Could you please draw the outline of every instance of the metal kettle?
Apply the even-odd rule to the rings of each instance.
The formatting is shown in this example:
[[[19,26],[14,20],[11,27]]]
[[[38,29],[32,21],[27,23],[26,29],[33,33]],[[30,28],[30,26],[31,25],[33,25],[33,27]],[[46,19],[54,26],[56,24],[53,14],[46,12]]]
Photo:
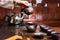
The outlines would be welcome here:
[[[25,8],[24,7],[24,12],[28,15],[32,14],[34,9],[33,8],[32,4],[30,2],[30,6],[29,6]]]

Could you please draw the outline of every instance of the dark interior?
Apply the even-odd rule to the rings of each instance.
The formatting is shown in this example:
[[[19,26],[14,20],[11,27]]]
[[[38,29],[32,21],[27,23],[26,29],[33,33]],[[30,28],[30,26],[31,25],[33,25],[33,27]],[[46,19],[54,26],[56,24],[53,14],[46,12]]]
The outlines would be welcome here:
[[[35,20],[27,21],[26,20],[23,22],[29,25],[33,25],[37,24],[35,25],[39,24],[43,24],[47,25],[53,29],[58,32],[59,36],[60,34],[60,6],[58,8],[58,2],[59,4],[60,5],[60,0],[42,0],[42,3],[37,4],[37,6],[35,6],[36,2],[36,0],[29,0],[27,1],[32,1],[34,10],[32,14],[31,15],[31,19],[33,19]],[[21,7],[14,7],[14,9],[13,10],[4,8],[2,7],[0,7],[0,39],[3,40],[12,36],[15,35],[15,27],[13,26],[7,26],[4,18],[7,14],[10,15],[14,12],[18,14],[21,10],[23,8]],[[25,16],[24,15],[24,19],[29,19],[28,16],[29,15]],[[35,24],[29,24],[26,22],[31,22],[31,21]],[[47,2],[47,7],[45,7],[45,5]],[[17,40],[19,40],[18,38]],[[55,35],[54,34],[54,36],[55,36]],[[59,37],[60,39],[60,36]],[[55,39],[54,38],[54,40],[55,40]]]

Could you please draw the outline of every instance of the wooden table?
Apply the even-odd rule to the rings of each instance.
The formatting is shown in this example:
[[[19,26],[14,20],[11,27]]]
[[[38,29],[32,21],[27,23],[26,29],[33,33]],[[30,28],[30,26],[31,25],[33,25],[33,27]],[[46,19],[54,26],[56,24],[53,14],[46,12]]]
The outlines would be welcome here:
[[[15,33],[15,26],[9,26],[4,24],[4,26],[3,24],[0,28],[0,40],[5,40],[9,39],[10,40],[9,38],[14,38],[15,40],[15,36],[17,39],[17,37],[22,39],[23,37],[22,35],[22,38],[20,34],[18,37]],[[27,39],[28,40],[32,39],[33,40],[35,40],[30,36],[31,37],[27,36],[23,36],[26,38],[23,40]]]
[[[32,37],[33,36],[34,36],[33,32],[32,34],[28,33],[29,34],[25,35],[26,34],[25,30],[23,33],[25,33],[25,34],[21,36],[19,32],[19,34],[18,36],[14,33],[16,32],[15,29],[16,29],[15,26],[9,26],[4,24],[4,26],[3,24],[0,28],[0,40],[6,40],[12,37],[13,38],[20,38],[24,40],[37,40]],[[25,27],[21,27],[19,28],[20,30],[18,31],[21,32],[21,28],[22,29],[27,30],[23,28]],[[39,38],[38,40],[40,40]],[[22,31],[23,31],[24,30],[22,30]]]

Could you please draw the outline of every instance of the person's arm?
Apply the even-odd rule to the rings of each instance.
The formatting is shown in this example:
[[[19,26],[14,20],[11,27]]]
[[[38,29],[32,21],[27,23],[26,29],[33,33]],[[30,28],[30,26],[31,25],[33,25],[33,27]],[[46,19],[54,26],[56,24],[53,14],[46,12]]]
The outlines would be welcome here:
[[[14,7],[13,0],[2,0],[4,1],[0,0],[0,7],[11,9],[15,8]]]
[[[26,6],[29,6],[29,2],[27,1],[15,0],[2,0],[4,1],[0,1],[0,7],[11,9],[13,9],[15,4],[14,5],[14,1],[17,5],[18,3],[20,7],[20,4],[22,4]]]
[[[31,4],[29,2],[25,0],[26,1],[20,0],[13,0],[14,2],[21,5],[22,4],[26,6],[29,6]]]

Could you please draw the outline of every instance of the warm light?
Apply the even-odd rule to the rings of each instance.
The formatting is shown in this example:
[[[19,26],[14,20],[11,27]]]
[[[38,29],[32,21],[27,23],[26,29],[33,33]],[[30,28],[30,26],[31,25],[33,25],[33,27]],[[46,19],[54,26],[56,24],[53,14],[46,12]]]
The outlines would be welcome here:
[[[10,37],[4,40],[16,40],[17,38],[23,40],[23,37],[18,35],[13,35],[15,36]],[[26,37],[26,40],[32,40],[28,37]]]
[[[27,38],[27,40],[30,40],[30,38]]]
[[[44,7],[47,7],[48,5],[49,4],[45,3]]]
[[[11,37],[10,37],[4,40],[16,40],[18,38],[22,40],[23,39],[22,36],[15,35]]]
[[[60,6],[58,2],[57,6],[58,4],[58,8]]]
[[[41,3],[42,3],[42,0],[36,0],[36,4]]]

